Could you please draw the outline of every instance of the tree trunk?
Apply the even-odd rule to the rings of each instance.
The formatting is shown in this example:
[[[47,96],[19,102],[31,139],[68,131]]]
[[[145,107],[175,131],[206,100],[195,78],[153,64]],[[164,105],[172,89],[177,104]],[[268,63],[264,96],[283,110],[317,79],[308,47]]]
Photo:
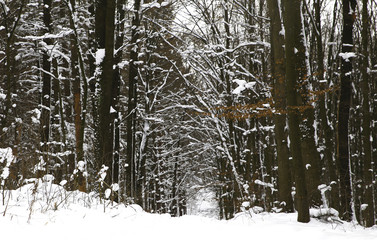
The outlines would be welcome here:
[[[50,131],[50,117],[51,111],[50,107],[51,87],[51,78],[50,73],[51,69],[50,54],[47,49],[44,49],[42,57],[42,66],[43,70],[42,77],[42,83],[41,110],[40,127],[41,125],[41,151],[43,158],[44,164],[46,164],[46,171],[48,171],[49,165],[49,146],[48,146]],[[51,16],[52,0],[44,0],[43,3],[44,4],[43,11],[43,20],[45,28],[45,34],[52,33],[52,23]],[[52,40],[47,37],[44,41],[46,45],[52,45]]]
[[[341,204],[340,212],[340,216],[343,220],[352,221],[352,192],[350,174],[350,163],[349,144],[348,140],[349,134],[349,119],[351,99],[352,90],[351,85],[351,80],[352,66],[351,59],[346,56],[347,53],[351,53],[353,49],[353,25],[355,17],[355,12],[356,0],[343,0],[343,19],[342,42],[342,53],[344,54],[341,60],[341,72],[340,93],[338,105],[338,111],[337,142],[337,158],[339,166],[340,188],[340,200]]]
[[[318,188],[320,181],[320,158],[315,139],[315,131],[314,127],[315,113],[313,105],[310,98],[314,96],[309,96],[309,89],[312,89],[312,82],[310,82],[311,69],[308,63],[308,53],[306,36],[303,15],[303,10],[301,5],[300,20],[302,22],[300,31],[296,33],[297,35],[295,44],[296,58],[296,67],[298,75],[298,81],[299,102],[302,106],[301,130],[302,138],[301,146],[303,155],[302,158],[304,162],[306,171],[305,174],[309,201],[309,205],[319,207],[321,204],[321,196]],[[302,0],[300,4],[304,4]]]
[[[269,0],[267,1],[269,12],[269,16],[271,20],[270,30],[271,34],[271,73],[274,89],[274,96],[275,106],[277,113],[274,117],[275,129],[275,135],[278,166],[278,193],[280,204],[284,212],[293,212],[294,210],[292,196],[291,192],[292,188],[291,176],[289,158],[289,151],[287,141],[288,136],[285,130],[286,124],[286,102],[285,79],[285,61],[283,44],[284,46],[284,37],[281,33],[282,29],[282,23],[281,14],[277,0]]]
[[[77,163],[84,160],[83,147],[83,140],[81,136],[82,127],[81,122],[82,107],[81,104],[81,79],[79,70],[78,59],[78,47],[74,38],[78,37],[73,35],[72,34],[71,41],[71,72],[73,80],[73,84],[74,114],[75,136],[76,141],[75,144],[75,149],[76,157],[75,161],[77,166]],[[82,176],[76,176],[80,179],[75,179],[78,187],[80,191],[85,190],[81,187],[86,186],[82,184]],[[70,0],[72,8],[72,14],[74,14],[75,4],[75,0]],[[74,29],[74,23],[72,18],[70,22],[71,25],[71,29]],[[82,175],[81,170],[78,174]]]
[[[339,190],[339,181],[337,171],[338,164],[336,164],[336,154],[334,150],[336,145],[334,140],[336,133],[331,129],[335,129],[335,124],[333,120],[333,113],[335,113],[337,108],[337,104],[335,104],[331,104],[337,100],[337,91],[327,94],[328,98],[326,104],[327,104],[327,113],[323,109],[326,105],[322,104],[320,98],[320,110],[320,118],[323,122],[327,119],[330,124],[326,130],[326,125],[323,125],[323,133],[325,136],[325,144],[326,148],[325,152],[325,159],[327,158],[327,166],[330,186],[331,186],[329,203],[331,207],[338,210],[340,209]],[[333,51],[333,45],[330,45],[328,51],[328,61],[329,65],[327,69],[327,73],[329,84],[332,83],[332,79],[335,79],[334,72],[336,68],[336,63]],[[335,34],[338,4],[338,0],[336,0],[334,5],[333,14],[332,30],[329,38],[329,42],[334,42]],[[329,153],[326,154],[326,151],[330,151],[331,155],[331,158],[326,157]],[[334,105],[333,109],[330,107]]]
[[[115,68],[114,72],[114,76],[112,88],[112,101],[111,106],[114,108],[115,112],[111,114],[111,130],[114,141],[114,146],[113,153],[114,151],[113,162],[113,183],[119,183],[120,178],[119,173],[120,163],[119,165],[120,157],[120,107],[119,103],[120,89],[121,80],[122,80],[121,74],[121,70],[118,64],[122,61],[122,47],[124,39],[124,21],[125,13],[124,6],[125,0],[118,0],[117,3],[117,18],[115,47],[116,53],[115,52],[114,62]],[[120,192],[118,192],[118,199],[120,196]]]
[[[141,19],[139,14],[140,8],[141,0],[135,0],[133,8],[134,14],[132,21],[131,39],[130,46],[130,59],[129,68],[128,91],[129,95],[128,98],[127,121],[127,134],[126,165],[126,195],[132,199],[136,198],[135,193],[136,176],[135,155],[135,145],[136,123],[137,92],[138,67],[137,65],[139,48],[138,47],[138,42],[140,37],[139,28]]]
[[[113,140],[110,125],[110,117],[109,119],[112,96],[112,87],[114,76],[114,71],[113,67],[114,63],[114,38],[115,24],[114,26],[115,18],[115,1],[98,0],[96,12],[96,28],[97,54],[104,54],[103,60],[99,63],[99,76],[98,80],[100,87],[98,114],[99,114],[98,131],[99,131],[98,138],[98,158],[99,166],[105,165],[105,166],[109,167],[105,178],[106,188],[110,187],[112,183],[113,177],[112,171],[113,167]]]
[[[369,0],[363,0],[362,17],[362,70],[361,68],[362,76],[362,117],[362,133],[364,164],[363,168],[364,182],[364,204],[368,204],[365,210],[362,209],[363,219],[363,224],[365,227],[369,227],[373,226],[375,222],[374,213],[373,185],[373,170],[372,166],[373,158],[372,160],[371,135],[371,122],[369,88],[370,88],[369,81],[368,66],[369,68],[368,60],[369,56],[368,49],[368,37],[369,27],[368,4]]]
[[[309,210],[309,206],[306,186],[304,162],[302,158],[301,143],[302,138],[299,125],[300,125],[300,106],[298,102],[299,95],[298,90],[299,89],[298,84],[300,81],[299,77],[301,69],[298,68],[302,66],[301,65],[295,51],[297,51],[298,47],[297,42],[302,40],[300,35],[302,28],[301,14],[302,0],[284,0],[285,12],[285,21],[286,37],[285,41],[286,57],[286,78],[287,100],[288,120],[290,145],[293,161],[293,166],[296,191],[295,197],[297,212],[298,210],[298,222],[310,222]]]

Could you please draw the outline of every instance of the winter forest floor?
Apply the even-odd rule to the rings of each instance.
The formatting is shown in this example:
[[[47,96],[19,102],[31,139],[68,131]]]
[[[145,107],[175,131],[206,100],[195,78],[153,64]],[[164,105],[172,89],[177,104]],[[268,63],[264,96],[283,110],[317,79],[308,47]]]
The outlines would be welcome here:
[[[111,205],[107,200],[106,205],[93,195],[76,192],[66,192],[62,187],[44,183],[40,183],[37,188],[32,184],[26,185],[17,190],[11,191],[2,191],[0,210],[0,239],[55,239],[177,239],[274,239],[306,240],[349,239],[358,239],[362,240],[377,239],[377,227],[366,229],[357,224],[341,222],[327,223],[322,222],[317,219],[312,219],[310,223],[306,224],[296,222],[296,214],[270,213],[261,213],[247,212],[238,214],[234,219],[227,221],[221,221],[211,217],[206,217],[198,215],[191,215],[175,218],[167,214],[152,214],[142,211],[141,207],[134,205],[126,207],[122,205]]]

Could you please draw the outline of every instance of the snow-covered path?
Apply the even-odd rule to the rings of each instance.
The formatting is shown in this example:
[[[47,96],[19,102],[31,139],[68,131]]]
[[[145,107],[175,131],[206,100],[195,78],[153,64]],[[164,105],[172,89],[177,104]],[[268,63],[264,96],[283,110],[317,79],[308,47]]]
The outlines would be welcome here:
[[[222,221],[212,218],[189,215],[177,218],[170,217],[170,215],[150,214],[145,212],[137,205],[126,206],[121,205],[104,207],[103,202],[90,195],[77,192],[67,192],[61,187],[54,185],[40,185],[37,194],[31,195],[33,188],[32,184],[23,187],[8,194],[4,203],[0,202],[0,239],[25,240],[88,239],[132,239],[175,240],[180,239],[207,240],[252,239],[261,238],[265,239],[314,240],[330,240],[338,239],[373,240],[377,239],[377,227],[365,229],[358,225],[351,223],[324,223],[313,218],[309,224],[296,223],[296,214],[258,213],[260,214],[248,213],[238,214],[234,219],[227,221]],[[30,212],[32,213],[28,224]]]
[[[186,216],[178,218],[173,218],[167,215],[150,214],[128,208],[113,209],[105,213],[99,209],[88,209],[77,207],[72,209],[54,211],[43,214],[35,213],[28,225],[26,216],[19,216],[8,214],[4,217],[0,217],[0,236],[15,239],[103,239],[109,238],[116,239],[214,239],[218,240],[262,238],[269,239],[275,239],[280,238],[293,240],[298,239],[303,240],[349,239],[372,240],[377,239],[377,229],[367,229],[347,223],[341,224],[325,224],[313,219],[308,225],[295,222],[295,214],[260,214],[251,216],[247,215],[239,215],[236,219],[229,221],[221,221],[214,219],[197,216]]]

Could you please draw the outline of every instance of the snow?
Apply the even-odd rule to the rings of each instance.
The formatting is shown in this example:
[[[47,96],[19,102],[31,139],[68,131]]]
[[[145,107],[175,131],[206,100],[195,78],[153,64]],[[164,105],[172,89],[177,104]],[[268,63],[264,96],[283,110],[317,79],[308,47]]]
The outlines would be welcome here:
[[[103,47],[102,49],[98,49],[96,52],[95,57],[95,63],[98,67],[101,64],[105,56],[105,50]]]
[[[232,81],[238,84],[238,88],[237,86],[233,91],[233,94],[238,94],[236,95],[242,94],[240,93],[246,89],[252,89],[256,83],[257,82],[249,82],[249,83],[244,80],[243,80],[236,79]]]
[[[361,208],[360,206],[361,211],[365,211],[367,209],[368,205],[369,204],[361,204]]]
[[[8,147],[9,148],[0,148],[0,174],[1,186],[5,185],[4,184],[4,180],[8,178],[9,174],[10,174],[9,169],[10,166],[14,160],[12,149]]]
[[[104,180],[105,180],[107,174],[106,171],[107,171],[109,167],[108,167],[104,165],[102,165],[102,167],[98,174],[99,178],[99,182],[100,182],[102,186]]]
[[[108,199],[110,197],[111,193],[111,189],[106,189],[105,192],[105,198]]]
[[[356,53],[352,52],[346,52],[344,53],[339,53],[339,56],[345,60],[347,63],[351,57],[352,58],[356,57]]]
[[[111,188],[112,186],[112,191],[118,191],[119,189],[119,185],[116,183],[112,184]]]
[[[141,9],[146,10],[144,9],[159,8],[162,6],[157,2],[155,0],[155,2],[144,4],[141,5]]]
[[[86,171],[85,170],[85,162],[83,161],[79,161],[77,164],[77,168],[82,172]]]
[[[279,33],[281,36],[285,36],[285,29],[283,29],[285,28],[281,29]]]
[[[65,191],[63,187],[51,183],[51,178],[47,177],[44,182],[31,179],[28,184],[16,190],[4,191],[5,201],[0,201],[0,239],[26,239],[30,240],[59,239],[105,239],[109,237],[117,239],[162,239],[166,240],[179,239],[246,239],[253,238],[278,239],[282,237],[292,240],[300,239],[313,240],[324,240],[341,239],[346,240],[359,239],[368,240],[377,239],[377,227],[366,229],[356,224],[337,221],[327,222],[316,217],[334,215],[338,214],[331,209],[311,210],[312,220],[306,224],[296,222],[297,214],[273,213],[268,213],[251,210],[237,214],[234,219],[226,221],[213,218],[195,215],[188,215],[181,217],[172,217],[168,214],[152,214],[144,212],[140,206],[118,204],[107,201],[101,200],[93,193],[87,194],[76,191],[72,192]],[[207,203],[207,207],[214,206]]]
[[[110,114],[115,113],[117,112],[111,105],[110,108]]]
[[[9,148],[0,148],[0,163],[4,163],[5,161],[6,165],[8,165],[12,162],[14,157],[13,158],[12,149],[8,147]]]

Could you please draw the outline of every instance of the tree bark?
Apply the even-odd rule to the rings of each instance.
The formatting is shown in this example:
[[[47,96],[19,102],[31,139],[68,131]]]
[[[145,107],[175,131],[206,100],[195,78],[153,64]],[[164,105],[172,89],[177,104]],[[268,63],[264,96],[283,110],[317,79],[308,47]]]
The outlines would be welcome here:
[[[364,186],[364,204],[368,204],[366,210],[362,210],[363,218],[363,225],[366,227],[372,227],[375,223],[374,210],[373,187],[373,171],[372,164],[373,160],[372,157],[371,128],[370,99],[369,94],[370,96],[369,87],[370,89],[369,81],[368,66],[369,68],[368,37],[369,27],[368,4],[369,0],[363,0],[362,17],[362,30],[361,34],[362,40],[362,70],[361,68],[362,76],[362,130],[362,138],[364,162],[363,168]]]
[[[340,216],[343,220],[350,221],[352,220],[352,193],[350,173],[350,168],[349,137],[349,119],[351,99],[352,90],[351,83],[352,63],[350,58],[343,56],[341,59],[341,71],[340,94],[338,104],[338,111],[337,142],[337,159],[339,166],[340,190]],[[343,19],[342,42],[342,53],[344,54],[351,53],[353,49],[353,27],[355,16],[355,12],[356,0],[343,0]]]
[[[113,167],[113,142],[110,125],[110,117],[109,119],[112,96],[112,87],[114,76],[114,71],[113,67],[114,63],[114,52],[115,10],[115,1],[113,0],[108,1],[104,0],[97,0],[96,17],[96,38],[98,50],[104,51],[104,57],[99,66],[99,73],[98,80],[100,88],[98,114],[99,114],[98,131],[98,158],[99,166],[105,165],[105,166],[109,167],[105,178],[106,188],[110,187],[112,183],[113,177],[112,171]]]
[[[134,200],[135,196],[136,175],[135,156],[135,145],[136,123],[137,92],[138,71],[138,67],[137,65],[139,48],[138,47],[138,43],[140,36],[139,30],[140,24],[140,8],[141,0],[135,0],[133,8],[134,15],[132,19],[132,24],[130,48],[130,59],[129,68],[128,91],[129,95],[128,98],[127,121],[127,134],[126,165],[126,196]]]
[[[51,87],[51,77],[50,73],[51,69],[50,52],[49,54],[48,49],[44,49],[42,56],[42,66],[43,70],[42,77],[42,83],[41,110],[41,116],[40,121],[41,131],[40,129],[41,137],[41,151],[43,158],[44,164],[46,164],[46,171],[48,171],[49,163],[49,146],[48,146],[50,131],[50,119],[51,111],[50,107]],[[43,0],[43,21],[45,28],[45,33],[52,33],[52,23],[51,16],[52,0]],[[45,38],[44,41],[46,45],[51,45],[53,41],[49,38]]]
[[[306,172],[305,173],[308,194],[309,204],[311,206],[319,207],[321,204],[321,196],[318,188],[320,181],[320,156],[316,145],[314,124],[315,116],[314,106],[311,102],[311,97],[308,90],[311,89],[313,84],[310,80],[311,68],[308,63],[308,53],[306,36],[304,22],[303,12],[303,5],[301,8],[300,19],[302,22],[300,31],[296,33],[297,38],[295,43],[296,53],[296,69],[298,70],[298,74],[299,98],[299,102],[302,106],[302,115],[300,127],[301,127],[302,140],[301,145],[303,157],[302,158],[304,162]],[[305,4],[303,0],[301,4]]]
[[[298,213],[298,222],[310,222],[309,210],[309,206],[306,186],[305,171],[304,163],[302,158],[301,141],[302,137],[299,125],[300,125],[300,106],[298,102],[299,95],[298,90],[299,89],[298,85],[301,72],[299,60],[296,54],[298,50],[298,41],[302,40],[300,35],[302,27],[301,14],[302,0],[285,0],[283,1],[285,8],[285,24],[286,34],[285,45],[286,53],[285,51],[286,61],[286,83],[288,119],[290,145],[293,161],[293,167],[296,191],[295,198],[295,203]]]
[[[285,60],[283,44],[284,46],[284,37],[282,34],[282,22],[280,9],[277,0],[269,0],[267,1],[269,12],[269,16],[271,20],[270,28],[271,36],[271,75],[274,86],[274,95],[275,107],[278,113],[274,116],[275,130],[275,135],[278,166],[278,193],[280,205],[285,212],[294,212],[292,193],[291,195],[292,187],[289,157],[289,151],[287,142],[288,138],[288,134],[285,130],[286,124],[286,102],[285,79]]]
[[[338,166],[336,158],[335,143],[334,139],[336,133],[331,129],[335,129],[335,123],[331,120],[335,118],[333,114],[336,113],[337,105],[331,103],[337,101],[337,91],[330,94],[328,94],[327,105],[327,112],[324,111],[324,107],[320,98],[320,109],[319,109],[322,122],[327,119],[330,124],[327,129],[325,124],[323,127],[323,134],[325,135],[326,147],[324,157],[328,159],[326,163],[328,169],[329,181],[331,188],[329,203],[331,207],[338,210],[340,209],[339,190],[338,170],[337,168]],[[334,77],[334,73],[337,64],[335,64],[334,58],[336,58],[333,53],[333,45],[330,45],[328,51],[328,60],[329,65],[327,71],[328,80],[331,84],[331,81]],[[333,13],[333,17],[332,28],[329,39],[329,42],[334,42],[335,36],[336,23],[338,8],[338,0],[336,0],[334,6]],[[331,153],[331,158],[327,157]],[[330,105],[334,105],[333,109]],[[326,153],[326,151],[330,151],[330,153]]]
[[[123,53],[122,47],[124,39],[124,22],[125,12],[124,8],[125,0],[118,0],[117,3],[117,17],[116,34],[115,47],[116,51],[114,59],[115,66],[113,83],[112,96],[112,101],[111,105],[114,109],[115,113],[110,114],[112,115],[111,121],[112,120],[111,126],[114,142],[114,146],[113,153],[114,151],[113,162],[113,182],[116,183],[120,182],[119,172],[120,168],[120,106],[119,102],[120,92],[120,86],[122,78],[121,75],[121,70],[118,64],[121,62]],[[120,192],[118,192],[118,197],[120,197]]]

